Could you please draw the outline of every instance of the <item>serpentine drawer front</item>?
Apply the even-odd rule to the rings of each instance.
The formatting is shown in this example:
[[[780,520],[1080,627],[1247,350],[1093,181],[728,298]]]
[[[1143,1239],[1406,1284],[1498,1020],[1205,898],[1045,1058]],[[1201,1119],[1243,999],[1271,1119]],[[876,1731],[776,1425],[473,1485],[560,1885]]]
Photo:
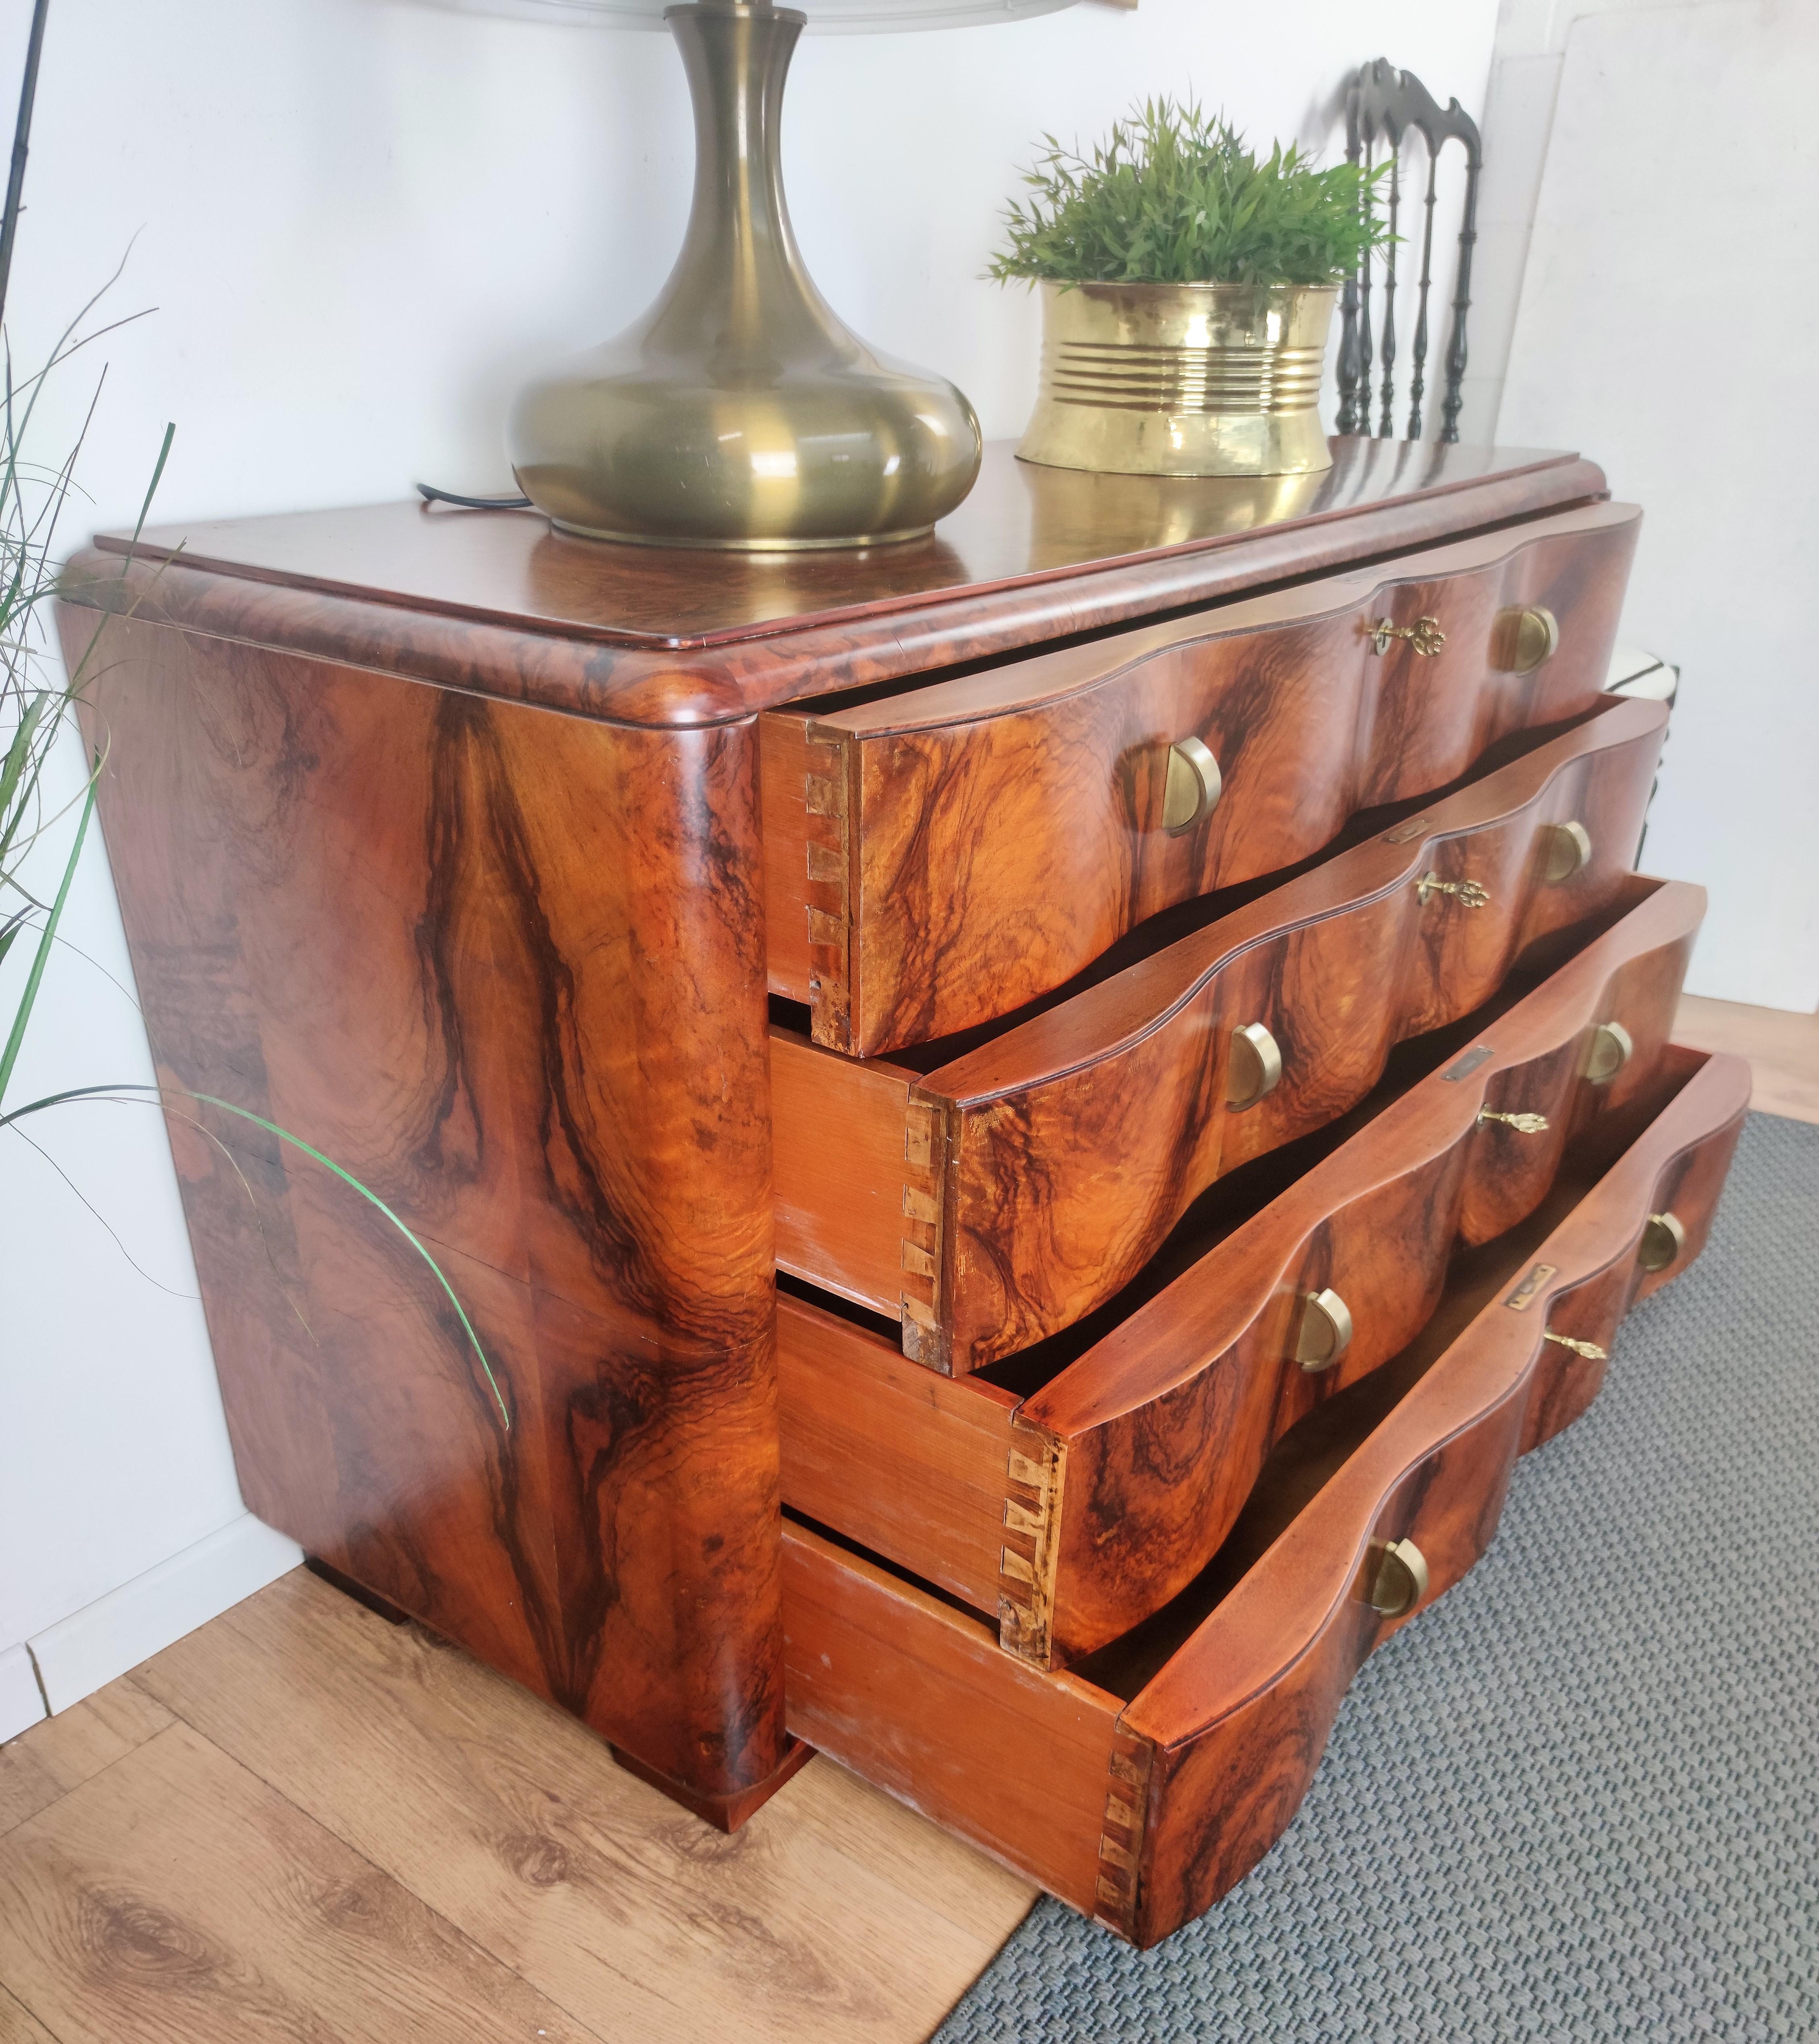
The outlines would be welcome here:
[[[828,1053],[782,1028],[771,1037],[777,1255],[781,1268],[900,1322],[904,1353],[945,1372],[964,1374],[1053,1335],[1113,1295],[1146,1263],[1194,1199],[1223,1174],[1336,1119],[1371,1091],[1397,1043],[1459,1020],[1483,1005],[1535,945],[1612,907],[1626,887],[1667,713],[1660,705],[1608,700],[1596,713],[1464,787],[929,1072]]]
[[[1357,810],[1399,801],[1453,782],[1503,735],[1579,716],[1598,700],[1641,521],[1634,508],[1605,503],[1071,648],[849,707],[772,713],[761,724],[770,986],[811,1006],[815,1041],[864,1055],[938,1037],[1006,1013],[1071,978],[1130,928],[1169,905],[1291,866],[1327,845]]]
[[[785,1504],[998,1619],[1004,1646],[1041,1666],[1072,1662],[1128,1631],[1188,1585],[1224,1541],[1275,1443],[1306,1414],[1400,1353],[1433,1315],[1453,1250],[1491,1241],[1541,1206],[1563,1171],[1583,1173],[1634,1137],[1657,1100],[1668,1035],[1705,897],[1698,888],[1632,878],[1616,919],[1528,993],[1472,1018],[1469,1037],[1408,1045],[1382,1089],[1326,1132],[1228,1179],[1140,1278],[1083,1326],[990,1373],[950,1385],[933,1379],[877,1334],[792,1296],[779,1301]],[[1612,1043],[1629,1047],[1617,1069],[1601,1076]]]
[[[1747,1066],[1674,1047],[1655,1072],[1656,1114],[1636,1140],[1595,1183],[1566,1174],[1525,1224],[1455,1258],[1436,1313],[1403,1353],[1315,1410],[1278,1444],[1247,1506],[1205,1570],[1153,1619],[1071,1671],[1046,1674],[1001,1650],[996,1627],[795,1523],[785,1530],[785,1622],[789,1723],[794,1732],[1146,1948],[1204,1910],[1243,1877],[1283,1832],[1309,1784],[1350,1679],[1370,1650],[1468,1572],[1494,1537],[1514,1459],[1579,1416],[1597,1393],[1617,1327],[1631,1304],[1684,1269],[1700,1251],[1748,1100]]]

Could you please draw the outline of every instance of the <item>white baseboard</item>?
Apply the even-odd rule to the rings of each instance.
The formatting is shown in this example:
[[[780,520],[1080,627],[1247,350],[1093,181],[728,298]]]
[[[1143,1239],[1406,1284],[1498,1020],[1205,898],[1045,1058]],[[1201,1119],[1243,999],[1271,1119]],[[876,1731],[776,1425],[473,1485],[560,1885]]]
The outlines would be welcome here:
[[[65,1710],[295,1566],[303,1558],[297,1544],[247,1513],[52,1626],[29,1642],[52,1713]]]
[[[0,1744],[13,1739],[44,1717],[45,1708],[28,1646],[23,1642],[0,1651]]]

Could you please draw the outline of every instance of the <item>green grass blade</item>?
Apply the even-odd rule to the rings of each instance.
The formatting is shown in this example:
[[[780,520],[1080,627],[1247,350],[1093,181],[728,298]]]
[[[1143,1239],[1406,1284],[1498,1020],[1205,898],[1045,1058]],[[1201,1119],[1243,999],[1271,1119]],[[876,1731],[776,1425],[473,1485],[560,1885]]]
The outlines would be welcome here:
[[[172,447],[175,429],[175,421],[167,423],[159,453],[133,532],[133,539],[136,543],[142,533]]]
[[[178,1089],[185,1097],[209,1105],[253,1124],[311,1157],[374,1206],[406,1240],[432,1271],[455,1309],[498,1405],[505,1427],[509,1431],[512,1419],[500,1386],[469,1317],[445,1274],[421,1241],[394,1211],[365,1185],[310,1143],[255,1112],[218,1097]],[[29,1103],[0,1116],[0,1130],[26,1116],[71,1101],[123,1093],[160,1095],[160,1088],[130,1082],[67,1089]]]
[[[74,842],[35,955],[4,1051],[0,1053],[0,1103],[3,1101],[56,936],[56,929],[79,859],[96,799],[96,780],[91,776]]]
[[[19,721],[3,763],[0,763],[0,816],[8,816],[36,733],[51,701],[51,693],[44,690],[36,695]]]
[[[377,1194],[318,1149],[297,1136],[251,1111],[214,1096],[191,1092],[187,1097],[216,1107],[256,1125],[313,1158],[375,1207],[407,1241],[432,1270],[456,1312],[490,1386],[508,1431],[511,1426],[510,1414],[486,1357],[461,1302],[438,1264],[410,1228]]]

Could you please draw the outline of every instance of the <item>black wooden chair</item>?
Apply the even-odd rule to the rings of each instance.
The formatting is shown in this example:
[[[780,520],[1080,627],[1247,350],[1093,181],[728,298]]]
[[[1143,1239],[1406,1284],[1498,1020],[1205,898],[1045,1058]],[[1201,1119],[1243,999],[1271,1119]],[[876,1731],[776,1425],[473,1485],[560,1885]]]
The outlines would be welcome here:
[[[1459,141],[1465,156],[1465,187],[1442,397],[1441,440],[1456,443],[1467,354],[1466,332],[1482,153],[1479,129],[1454,98],[1443,111],[1419,80],[1380,58],[1360,71],[1346,87],[1347,159],[1369,167],[1387,157],[1390,165],[1387,217],[1392,235],[1400,232],[1403,147],[1409,136],[1418,133],[1426,145],[1426,178],[1417,312],[1410,351],[1410,383],[1406,438],[1421,439],[1429,342],[1429,300],[1432,279],[1437,159],[1448,140]],[[1380,371],[1378,437],[1395,436],[1396,304],[1399,245],[1394,240],[1375,259],[1382,271],[1380,324],[1372,344],[1372,259],[1368,257],[1343,287],[1338,380],[1341,402],[1336,425],[1340,434],[1372,435],[1372,370]]]

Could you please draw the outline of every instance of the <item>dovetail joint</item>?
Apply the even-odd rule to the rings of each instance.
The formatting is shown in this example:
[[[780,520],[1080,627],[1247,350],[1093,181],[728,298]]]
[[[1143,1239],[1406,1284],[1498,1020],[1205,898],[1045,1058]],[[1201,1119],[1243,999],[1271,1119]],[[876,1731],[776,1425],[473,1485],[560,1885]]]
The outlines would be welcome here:
[[[1124,1936],[1134,1940],[1152,1753],[1149,1742],[1119,1730],[1108,1760],[1107,1788],[1099,1850],[1095,1915]]]
[[[846,1051],[851,1047],[850,998],[850,828],[846,747],[839,741],[809,736],[804,746],[805,874],[812,1039],[825,1047]]]
[[[902,1347],[905,1356],[947,1374],[951,1365],[941,1320],[942,1187],[945,1139],[940,1107],[911,1098],[906,1107],[900,1253]]]
[[[1065,1451],[1064,1443],[1030,1426],[1014,1424],[1008,1450],[1000,1566],[1000,1642],[1005,1650],[1039,1666],[1048,1667],[1052,1658],[1052,1616],[1058,1520]]]

